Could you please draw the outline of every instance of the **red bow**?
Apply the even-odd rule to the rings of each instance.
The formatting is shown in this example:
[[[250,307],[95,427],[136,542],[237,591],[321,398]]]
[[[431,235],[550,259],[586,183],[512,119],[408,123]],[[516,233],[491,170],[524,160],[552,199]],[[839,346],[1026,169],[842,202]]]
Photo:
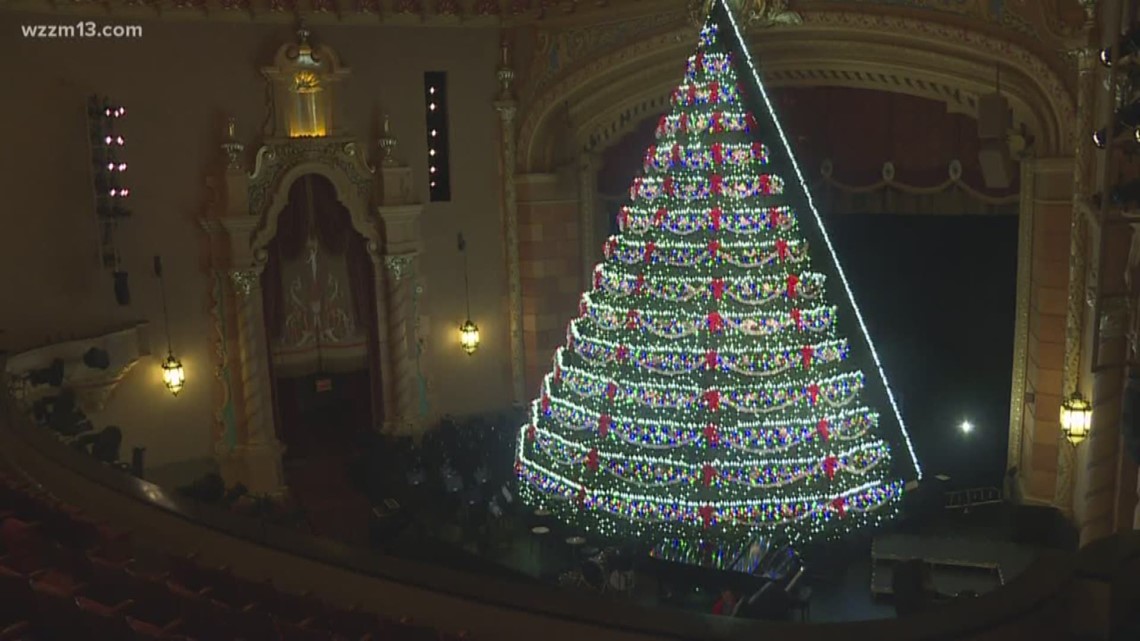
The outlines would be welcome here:
[[[797,308],[793,308],[790,312],[791,318],[797,329],[802,330],[803,328],[802,314],[801,310]]]
[[[605,392],[607,399],[611,401],[615,398],[617,391],[617,384],[611,381],[607,384]]]
[[[807,389],[810,399],[811,404],[814,405],[817,401],[821,390],[818,384],[814,384],[809,385]]]
[[[726,285],[725,281],[721,278],[714,278],[711,282],[712,297],[718,301],[722,298],[725,291]]]
[[[696,86],[693,84],[689,84],[687,91],[687,103],[692,104],[696,102]]]
[[[667,131],[668,115],[662,115],[659,120],[657,128],[657,137],[663,137]]]
[[[759,142],[753,142],[751,148],[752,154],[755,159],[762,159],[766,156],[766,152],[765,148],[763,144]]]
[[[544,414],[550,410],[551,402],[549,395],[544,392],[541,398],[541,409]]]
[[[585,296],[584,295],[580,298],[579,309],[579,317],[583,317],[587,315],[588,311],[588,304]]]
[[[719,82],[714,80],[710,83],[709,88],[709,102],[714,103],[719,102]]]
[[[681,163],[681,148],[679,144],[674,144],[671,149],[671,159],[673,163]]]
[[[635,293],[640,294],[644,288],[645,282],[645,278],[644,274],[639,274],[636,280],[634,289]]]
[[[716,239],[711,239],[708,244],[708,250],[711,257],[715,260],[719,252],[720,246],[720,241]]]
[[[757,124],[756,120],[754,116],[751,112],[748,112],[745,117],[746,126],[748,130],[752,130],[756,128]]]
[[[666,177],[663,182],[663,189],[665,193],[671,196],[674,192],[674,185],[672,177]]]
[[[804,346],[801,350],[801,359],[804,370],[810,368],[815,350],[813,346]]]
[[[717,195],[721,194],[723,190],[723,176],[716,174],[710,176],[710,190],[712,194]]]
[[[575,501],[579,508],[584,507],[587,499],[587,495],[586,491],[584,487],[580,487],[576,496]]]
[[[712,523],[714,516],[714,507],[706,505],[699,509],[699,514],[703,527],[707,529]]]
[[[777,239],[775,244],[777,252],[778,258],[782,261],[786,259],[788,251],[788,242],[784,239]]]
[[[846,500],[842,497],[838,497],[832,501],[831,505],[833,509],[837,512],[840,518],[844,517],[846,512]]]
[[[678,120],[678,126],[679,130],[683,133],[687,133],[689,125],[689,119],[687,113],[682,113]]]
[[[825,417],[818,422],[816,429],[822,440],[826,442],[829,438],[830,435],[829,422]]]
[[[716,311],[711,311],[707,317],[708,330],[713,333],[718,333],[723,329],[724,321],[723,317]]]
[[[709,215],[710,217],[710,225],[713,231],[719,231],[721,227],[722,210],[718,207],[711,210]]]
[[[724,163],[723,145],[719,142],[715,142],[711,147],[713,163],[719,165]]]
[[[822,465],[824,472],[828,475],[829,480],[833,480],[838,466],[838,460],[836,457],[828,455],[823,461]]]
[[[706,369],[710,370],[714,370],[718,368],[718,354],[716,350],[708,350],[705,355],[705,363]]]
[[[712,114],[710,131],[714,133],[718,133],[723,132],[724,128],[723,121],[723,112],[718,111]]]
[[[671,93],[671,102],[676,103],[680,96],[680,87],[673,89]]]
[[[719,443],[719,435],[717,426],[714,424],[709,424],[704,428],[703,435],[708,446],[716,447]]]
[[[616,360],[620,362],[624,362],[628,359],[629,355],[629,350],[627,346],[622,345],[617,348],[616,353]]]
[[[627,230],[629,221],[629,211],[628,207],[623,206],[619,211],[617,219],[619,230],[623,232]]]
[[[799,283],[799,277],[794,274],[789,274],[786,280],[787,294],[789,298],[795,298],[797,295],[797,286]]]
[[[555,382],[559,382],[561,379],[562,373],[560,365],[557,361],[557,359],[555,359],[554,367],[553,372],[553,378]]]
[[[596,448],[591,448],[587,454],[586,459],[586,466],[592,471],[596,471],[598,467],[598,453]]]
[[[664,208],[659,208],[656,212],[654,216],[654,224],[658,226],[662,225],[667,214],[667,210]]]
[[[704,64],[704,52],[698,52],[695,57],[694,64],[694,68],[698,70],[703,70]]]
[[[523,471],[523,465],[520,459],[516,459],[514,465],[514,470],[516,474],[521,476]]]
[[[705,487],[708,487],[711,483],[716,474],[715,468],[709,464],[705,464],[702,468],[702,481]]]
[[[769,227],[775,229],[781,226],[783,219],[781,210],[777,208],[774,208],[770,210],[768,217]]]
[[[760,175],[758,178],[759,190],[762,195],[772,195],[773,191],[771,177],[768,175]]]
[[[533,441],[536,439],[537,431],[536,427],[533,425],[529,425],[526,431],[526,437],[528,441]]]
[[[720,391],[713,389],[705,392],[703,396],[706,404],[709,410],[710,411],[714,412],[718,410],[720,405]]]
[[[618,240],[616,238],[612,238],[607,240],[603,247],[603,251],[604,255],[607,259],[611,259],[617,248],[618,244]]]
[[[601,290],[603,283],[603,272],[600,266],[595,270],[594,275],[593,286],[594,290]]]
[[[655,250],[655,241],[647,241],[644,248],[644,260],[646,263],[650,263],[652,259],[653,254]]]
[[[626,323],[627,329],[635,330],[640,328],[640,315],[638,311],[633,309],[627,311]]]
[[[609,415],[603,414],[598,418],[598,436],[605,439],[608,434],[612,420]]]

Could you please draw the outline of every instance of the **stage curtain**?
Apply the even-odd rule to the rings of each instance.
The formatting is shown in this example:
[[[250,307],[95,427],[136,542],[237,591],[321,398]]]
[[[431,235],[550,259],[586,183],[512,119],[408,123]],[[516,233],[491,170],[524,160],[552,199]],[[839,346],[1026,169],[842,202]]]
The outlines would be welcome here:
[[[373,422],[377,423],[383,421],[383,389],[380,364],[380,355],[375,278],[375,270],[372,258],[367,249],[368,239],[353,230],[345,235],[347,239],[345,256],[350,290],[352,295],[355,319],[358,327],[365,328],[368,342],[369,381],[371,387]]]
[[[291,184],[287,202],[277,219],[277,228],[275,237],[267,249],[268,259],[261,275],[264,315],[267,330],[270,339],[279,339],[284,329],[284,284],[281,275],[281,266],[284,261],[295,259],[303,251],[309,235],[310,223],[309,208],[310,200],[307,196],[311,176],[306,176]]]
[[[368,344],[369,381],[372,388],[373,408],[373,421],[382,420],[383,397],[381,379],[374,279],[374,265],[367,249],[367,239],[354,229],[349,211],[339,200],[334,187],[326,178],[316,176],[311,178],[311,187],[307,195],[319,215],[315,216],[315,226],[319,242],[329,254],[345,256],[350,291],[352,297],[354,318],[358,327],[365,330]]]

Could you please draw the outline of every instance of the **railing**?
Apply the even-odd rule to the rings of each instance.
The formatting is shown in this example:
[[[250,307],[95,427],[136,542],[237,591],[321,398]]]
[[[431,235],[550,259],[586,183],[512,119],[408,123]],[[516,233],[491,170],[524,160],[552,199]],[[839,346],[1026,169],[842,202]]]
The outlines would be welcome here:
[[[55,441],[45,430],[33,425],[4,398],[0,414],[0,452],[62,499],[132,532],[135,539],[175,553],[198,552],[205,563],[229,565],[236,574],[253,579],[273,578],[280,587],[296,591],[308,590],[327,600],[344,603],[360,602],[365,608],[387,616],[409,616],[422,623],[446,630],[468,630],[475,641],[505,639],[576,640],[588,636],[598,641],[682,639],[778,638],[784,641],[831,640],[836,633],[886,641],[994,638],[1033,633],[1040,639],[1054,638],[1048,633],[1065,629],[1066,609],[1060,606],[1074,572],[1072,562],[1066,555],[1046,555],[1006,587],[979,598],[938,608],[906,619],[815,625],[752,621],[649,608],[556,590],[552,587],[468,573],[392,557],[287,530],[167,494],[160,487],[115,471]]]

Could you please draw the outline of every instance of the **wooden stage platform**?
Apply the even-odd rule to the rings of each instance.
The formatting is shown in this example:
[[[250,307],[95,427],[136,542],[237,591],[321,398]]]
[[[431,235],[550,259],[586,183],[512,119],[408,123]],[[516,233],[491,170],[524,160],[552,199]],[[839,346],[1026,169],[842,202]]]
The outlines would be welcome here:
[[[1033,549],[1005,541],[974,538],[926,536],[901,534],[891,534],[875,538],[872,547],[872,568],[871,591],[876,596],[892,595],[893,566],[900,562],[917,559],[930,566],[935,587],[941,593],[952,595],[965,591],[982,594],[995,589],[1019,574],[1029,565],[1034,557]]]

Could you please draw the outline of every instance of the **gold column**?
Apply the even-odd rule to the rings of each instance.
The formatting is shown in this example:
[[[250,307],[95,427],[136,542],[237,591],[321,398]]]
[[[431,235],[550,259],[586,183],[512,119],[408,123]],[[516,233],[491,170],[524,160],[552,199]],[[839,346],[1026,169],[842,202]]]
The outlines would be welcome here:
[[[600,159],[598,155],[589,151],[583,151],[579,157],[579,207],[581,240],[582,286],[583,292],[592,288],[592,274],[598,250],[596,225],[597,215],[596,209],[598,196],[597,189],[597,174]]]
[[[392,419],[388,429],[397,433],[406,434],[415,433],[419,422],[415,409],[417,374],[413,357],[415,347],[414,320],[412,316],[412,289],[415,285],[417,256],[413,253],[384,256],[384,260],[387,271],[387,286],[389,345],[389,357],[394,379],[390,388],[394,395],[391,404]]]
[[[1090,132],[1094,130],[1093,117],[1096,89],[1096,51],[1088,46],[1073,52],[1078,64],[1077,119],[1074,171],[1073,208],[1070,235],[1069,273],[1065,337],[1065,356],[1062,374],[1062,399],[1080,389],[1081,353],[1086,309],[1087,223],[1087,209],[1085,205],[1089,199],[1094,153]],[[1073,506],[1073,479],[1074,449],[1061,440],[1058,450],[1057,478],[1054,497],[1054,504],[1065,513],[1071,513]]]
[[[525,373],[521,278],[519,248],[517,199],[515,179],[516,173],[516,146],[515,117],[518,109],[511,88],[514,77],[510,64],[510,51],[505,41],[502,47],[502,59],[496,75],[500,83],[500,97],[493,104],[500,117],[501,149],[501,167],[503,194],[502,212],[508,283],[509,339],[513,403],[521,407],[526,401],[524,381]]]
[[[1033,238],[1036,183],[1036,159],[1027,156],[1020,162],[1020,183],[1017,275],[1014,350],[1013,358],[1007,462],[1007,469],[1017,468],[1022,472],[1026,472],[1022,460],[1022,444],[1024,424],[1024,412],[1026,403],[1028,351],[1033,261]],[[1019,488],[1022,476],[1018,475]]]
[[[232,472],[253,493],[277,493],[285,486],[281,458],[283,447],[276,437],[272,396],[272,383],[268,367],[270,357],[265,329],[262,290],[260,284],[260,268],[232,269],[229,274],[235,305],[238,335],[238,352],[240,361],[241,423],[244,429],[234,453],[236,465]],[[223,460],[223,471],[227,464]]]

